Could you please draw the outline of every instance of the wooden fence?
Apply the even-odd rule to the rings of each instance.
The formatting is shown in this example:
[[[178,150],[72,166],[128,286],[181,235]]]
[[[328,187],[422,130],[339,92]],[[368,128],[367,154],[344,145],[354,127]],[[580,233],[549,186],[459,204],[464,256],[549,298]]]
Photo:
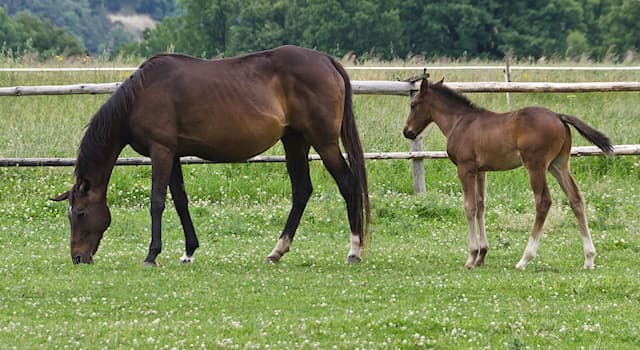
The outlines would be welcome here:
[[[474,82],[446,83],[450,88],[462,92],[575,92],[616,91],[640,91],[640,82],[554,83],[520,83],[508,82]],[[73,94],[112,94],[121,83],[106,83],[104,84],[86,84],[39,86],[26,86],[4,87],[0,88],[0,96],[68,95]],[[422,148],[422,138],[419,137],[411,143],[411,152],[371,153],[364,154],[366,159],[412,159],[414,191],[419,194],[425,193],[424,164],[424,159],[442,159],[447,158],[446,152],[424,152]],[[353,94],[377,94],[407,96],[412,96],[419,88],[419,84],[414,82],[396,81],[361,81],[353,80],[352,84]],[[75,159],[69,158],[0,158],[0,166],[7,167],[34,166],[71,166],[75,164]],[[640,155],[640,145],[615,145],[613,154],[620,155]],[[595,147],[572,147],[572,155],[577,156],[601,155],[600,150]],[[147,158],[119,158],[116,165],[148,165],[151,161]],[[284,156],[256,156],[247,162],[284,162]],[[180,160],[186,164],[201,164],[210,162],[194,157],[185,157]],[[310,155],[309,160],[319,160],[318,155]]]

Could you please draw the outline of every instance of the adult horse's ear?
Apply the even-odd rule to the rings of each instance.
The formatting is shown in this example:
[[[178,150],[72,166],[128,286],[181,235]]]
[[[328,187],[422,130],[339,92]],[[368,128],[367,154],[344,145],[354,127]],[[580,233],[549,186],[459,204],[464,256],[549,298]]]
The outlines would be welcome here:
[[[67,191],[54,198],[50,198],[51,201],[55,201],[57,202],[65,200],[67,200],[69,196],[69,191]]]
[[[435,85],[442,85],[445,79],[444,75],[441,80],[436,83]]]
[[[91,187],[89,180],[84,179],[80,179],[81,182],[79,187],[82,193],[84,193],[88,192]]]

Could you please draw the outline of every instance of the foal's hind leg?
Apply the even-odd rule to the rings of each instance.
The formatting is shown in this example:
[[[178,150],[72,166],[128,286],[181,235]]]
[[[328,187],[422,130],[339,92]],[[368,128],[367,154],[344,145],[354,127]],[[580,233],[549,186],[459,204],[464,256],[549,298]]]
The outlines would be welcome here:
[[[526,165],[532,190],[534,194],[535,200],[536,217],[527,246],[521,259],[516,266],[517,269],[524,270],[527,263],[533,259],[536,255],[542,229],[552,201],[546,178],[546,166],[536,166]]]
[[[267,258],[267,262],[277,262],[289,249],[302,215],[312,191],[312,186],[309,171],[308,159],[309,145],[300,134],[290,134],[283,137],[282,141],[285,151],[287,168],[292,187],[292,206],[284,228],[275,247]]]
[[[169,186],[174,204],[182,225],[185,238],[185,253],[180,260],[182,262],[193,262],[193,255],[195,250],[199,247],[199,243],[195,231],[188,209],[188,198],[185,190],[182,170],[181,167],[180,159],[176,158],[174,162]]]
[[[487,172],[478,172],[476,182],[476,205],[477,209],[476,216],[479,238],[479,251],[475,262],[475,266],[480,266],[484,265],[485,257],[488,251],[488,242],[486,234],[484,215],[485,213],[486,185]]]
[[[579,226],[583,242],[583,247],[585,259],[584,266],[585,269],[592,269],[594,266],[594,260],[596,255],[596,251],[593,243],[586,219],[584,203],[581,193],[570,173],[568,159],[564,161],[556,160],[551,164],[550,171],[557,181],[567,196],[570,205],[577,219]]]

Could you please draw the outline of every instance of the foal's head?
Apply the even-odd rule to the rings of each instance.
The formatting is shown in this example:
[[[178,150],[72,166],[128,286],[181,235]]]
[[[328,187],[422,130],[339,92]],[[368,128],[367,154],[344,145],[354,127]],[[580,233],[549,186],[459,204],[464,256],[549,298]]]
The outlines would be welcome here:
[[[92,257],[96,252],[103,234],[110,224],[111,218],[109,209],[106,204],[106,199],[105,192],[92,187],[88,180],[79,179],[76,183],[70,190],[53,199],[55,201],[69,200],[68,216],[70,223],[71,232],[70,249],[71,257],[74,264],[83,263],[92,263]]]
[[[413,140],[433,121],[432,116],[432,105],[430,99],[430,84],[426,78],[422,78],[419,92],[415,95],[411,102],[411,109],[404,128],[403,133],[405,137]],[[435,85],[442,85],[444,80],[444,79],[432,84]]]

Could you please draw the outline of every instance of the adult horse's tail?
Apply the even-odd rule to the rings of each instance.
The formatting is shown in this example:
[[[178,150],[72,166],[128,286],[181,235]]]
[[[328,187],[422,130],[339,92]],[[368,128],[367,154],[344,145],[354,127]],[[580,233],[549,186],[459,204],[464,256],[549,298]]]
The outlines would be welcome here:
[[[559,114],[560,119],[564,122],[573,125],[580,134],[603,151],[606,154],[611,154],[614,150],[610,140],[606,135],[590,126],[578,118],[570,115]]]
[[[363,150],[358,131],[356,125],[353,111],[352,96],[352,89],[350,79],[345,70],[340,63],[331,58],[332,63],[343,79],[345,86],[345,92],[344,111],[341,132],[341,139],[346,152],[347,152],[349,164],[356,183],[356,189],[358,189],[359,197],[356,202],[358,215],[360,219],[360,246],[364,248],[366,244],[370,239],[370,205],[368,189],[368,184]]]

